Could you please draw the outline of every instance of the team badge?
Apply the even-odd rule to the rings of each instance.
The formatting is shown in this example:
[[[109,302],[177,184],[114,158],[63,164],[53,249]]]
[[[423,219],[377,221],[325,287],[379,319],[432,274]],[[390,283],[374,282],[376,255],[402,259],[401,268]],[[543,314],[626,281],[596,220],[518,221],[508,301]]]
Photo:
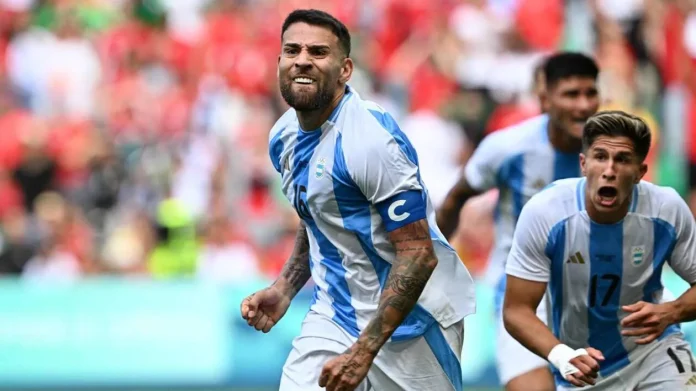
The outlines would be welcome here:
[[[317,179],[321,179],[324,175],[326,163],[326,159],[322,157],[317,160],[315,175]]]
[[[633,246],[632,249],[632,265],[637,266],[641,265],[644,259],[644,255],[645,251],[644,246]]]

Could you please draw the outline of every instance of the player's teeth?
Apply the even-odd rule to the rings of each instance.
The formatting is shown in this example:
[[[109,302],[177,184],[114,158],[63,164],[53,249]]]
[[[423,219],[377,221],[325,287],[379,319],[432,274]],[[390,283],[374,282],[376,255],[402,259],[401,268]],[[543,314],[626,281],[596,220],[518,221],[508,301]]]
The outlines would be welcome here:
[[[312,80],[308,78],[295,78],[294,81],[300,83],[307,84],[311,84],[312,82]]]

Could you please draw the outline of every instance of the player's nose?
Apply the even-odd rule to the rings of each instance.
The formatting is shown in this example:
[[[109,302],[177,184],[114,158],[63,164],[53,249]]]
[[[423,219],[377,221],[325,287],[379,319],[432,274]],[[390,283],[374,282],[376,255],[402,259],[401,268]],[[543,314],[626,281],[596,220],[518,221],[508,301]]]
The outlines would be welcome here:
[[[302,50],[295,58],[294,66],[297,68],[307,68],[312,66],[311,57],[307,51],[306,50]]]
[[[616,179],[616,171],[614,168],[614,163],[610,161],[605,167],[602,173],[602,178],[606,180],[612,180]]]

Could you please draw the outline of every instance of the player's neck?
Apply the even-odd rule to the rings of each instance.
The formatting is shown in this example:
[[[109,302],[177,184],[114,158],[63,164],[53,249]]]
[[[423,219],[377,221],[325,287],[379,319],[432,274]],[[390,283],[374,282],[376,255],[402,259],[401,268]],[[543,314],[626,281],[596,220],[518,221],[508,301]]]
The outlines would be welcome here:
[[[335,95],[330,105],[320,109],[303,111],[297,111],[298,121],[303,131],[311,131],[318,130],[328,119],[333,111],[340,103],[345,93],[345,88],[341,88]]]
[[[565,153],[579,153],[582,148],[582,144],[581,140],[573,137],[563,130],[553,125],[551,121],[549,121],[548,126],[547,132],[548,132],[549,141],[555,150]]]
[[[624,219],[628,213],[631,202],[630,196],[616,211],[606,212],[601,212],[597,210],[592,202],[590,194],[586,191],[585,196],[586,211],[589,217],[593,222],[598,224],[609,225],[618,223]]]

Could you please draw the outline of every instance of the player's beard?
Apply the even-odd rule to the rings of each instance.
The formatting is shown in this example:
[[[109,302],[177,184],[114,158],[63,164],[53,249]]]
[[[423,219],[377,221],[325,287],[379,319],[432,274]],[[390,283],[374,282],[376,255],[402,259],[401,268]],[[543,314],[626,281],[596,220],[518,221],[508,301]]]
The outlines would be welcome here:
[[[316,90],[312,92],[305,91],[301,92],[293,91],[292,84],[293,84],[292,80],[285,80],[280,81],[280,91],[283,98],[289,106],[293,107],[296,111],[312,111],[322,109],[330,105],[333,99],[333,93],[328,81],[318,82],[320,81],[315,81],[316,85]]]

